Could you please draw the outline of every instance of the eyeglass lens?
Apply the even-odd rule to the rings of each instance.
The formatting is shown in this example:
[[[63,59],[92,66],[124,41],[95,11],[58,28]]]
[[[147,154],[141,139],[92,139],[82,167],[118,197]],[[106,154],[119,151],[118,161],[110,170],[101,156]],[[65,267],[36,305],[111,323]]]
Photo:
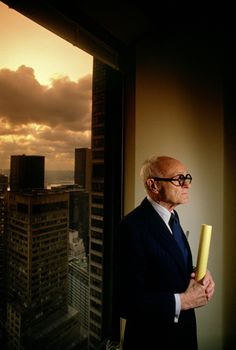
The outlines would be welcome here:
[[[182,175],[179,175],[178,179],[176,179],[179,183],[180,186],[183,186],[185,184],[190,184],[192,180],[192,176],[189,174],[188,174],[185,176],[181,174]]]

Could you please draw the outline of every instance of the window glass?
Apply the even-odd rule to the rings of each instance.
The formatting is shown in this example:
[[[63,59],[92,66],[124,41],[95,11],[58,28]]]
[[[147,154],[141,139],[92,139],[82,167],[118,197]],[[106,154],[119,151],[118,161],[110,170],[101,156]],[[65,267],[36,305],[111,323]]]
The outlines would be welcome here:
[[[24,60],[17,66],[8,65],[0,66],[0,88],[3,92],[0,114],[3,129],[0,138],[1,154],[0,189],[1,220],[0,243],[0,337],[4,346],[13,349],[58,349],[58,345],[64,349],[96,350],[104,348],[113,332],[112,258],[114,228],[121,214],[122,109],[122,74],[68,43],[12,10],[2,7],[2,24],[5,31],[3,46],[12,43],[12,50],[1,62],[20,53]],[[12,34],[16,41],[7,40],[16,23],[17,33]],[[30,62],[30,56],[42,65],[42,69]],[[23,48],[30,50],[24,57]],[[43,39],[37,36],[43,29]],[[56,70],[59,61],[62,69]],[[73,76],[73,66],[77,75]],[[52,74],[48,80],[46,73]],[[22,34],[22,40],[16,36]],[[10,17],[5,13],[10,10]]]

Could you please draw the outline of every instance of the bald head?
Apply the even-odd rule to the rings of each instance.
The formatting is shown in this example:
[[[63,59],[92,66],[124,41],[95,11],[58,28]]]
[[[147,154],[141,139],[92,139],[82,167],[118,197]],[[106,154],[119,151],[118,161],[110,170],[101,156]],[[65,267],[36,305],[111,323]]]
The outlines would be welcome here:
[[[156,176],[159,177],[170,177],[175,175],[175,170],[180,164],[183,165],[180,161],[174,158],[167,156],[153,156],[145,161],[142,166],[140,174],[144,184],[146,187],[146,182],[148,178],[151,178]]]

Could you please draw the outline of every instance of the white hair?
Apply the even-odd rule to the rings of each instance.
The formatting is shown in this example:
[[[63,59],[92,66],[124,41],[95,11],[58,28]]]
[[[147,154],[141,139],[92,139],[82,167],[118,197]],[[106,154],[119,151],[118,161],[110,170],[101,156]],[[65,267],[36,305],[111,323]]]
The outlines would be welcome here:
[[[146,188],[146,183],[148,179],[156,176],[163,177],[165,176],[163,166],[164,163],[169,162],[175,161],[175,159],[171,157],[167,156],[153,156],[143,162],[140,172],[140,175],[142,179],[144,185]]]

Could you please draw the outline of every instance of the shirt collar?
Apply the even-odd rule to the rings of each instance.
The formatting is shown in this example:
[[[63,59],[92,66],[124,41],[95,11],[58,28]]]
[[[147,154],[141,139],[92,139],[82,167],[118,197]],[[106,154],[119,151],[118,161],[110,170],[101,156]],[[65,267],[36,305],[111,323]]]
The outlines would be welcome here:
[[[147,198],[148,200],[156,211],[161,217],[169,229],[170,229],[169,225],[169,221],[171,216],[171,214],[166,208],[162,206],[158,203],[153,200],[150,196],[147,196]]]

